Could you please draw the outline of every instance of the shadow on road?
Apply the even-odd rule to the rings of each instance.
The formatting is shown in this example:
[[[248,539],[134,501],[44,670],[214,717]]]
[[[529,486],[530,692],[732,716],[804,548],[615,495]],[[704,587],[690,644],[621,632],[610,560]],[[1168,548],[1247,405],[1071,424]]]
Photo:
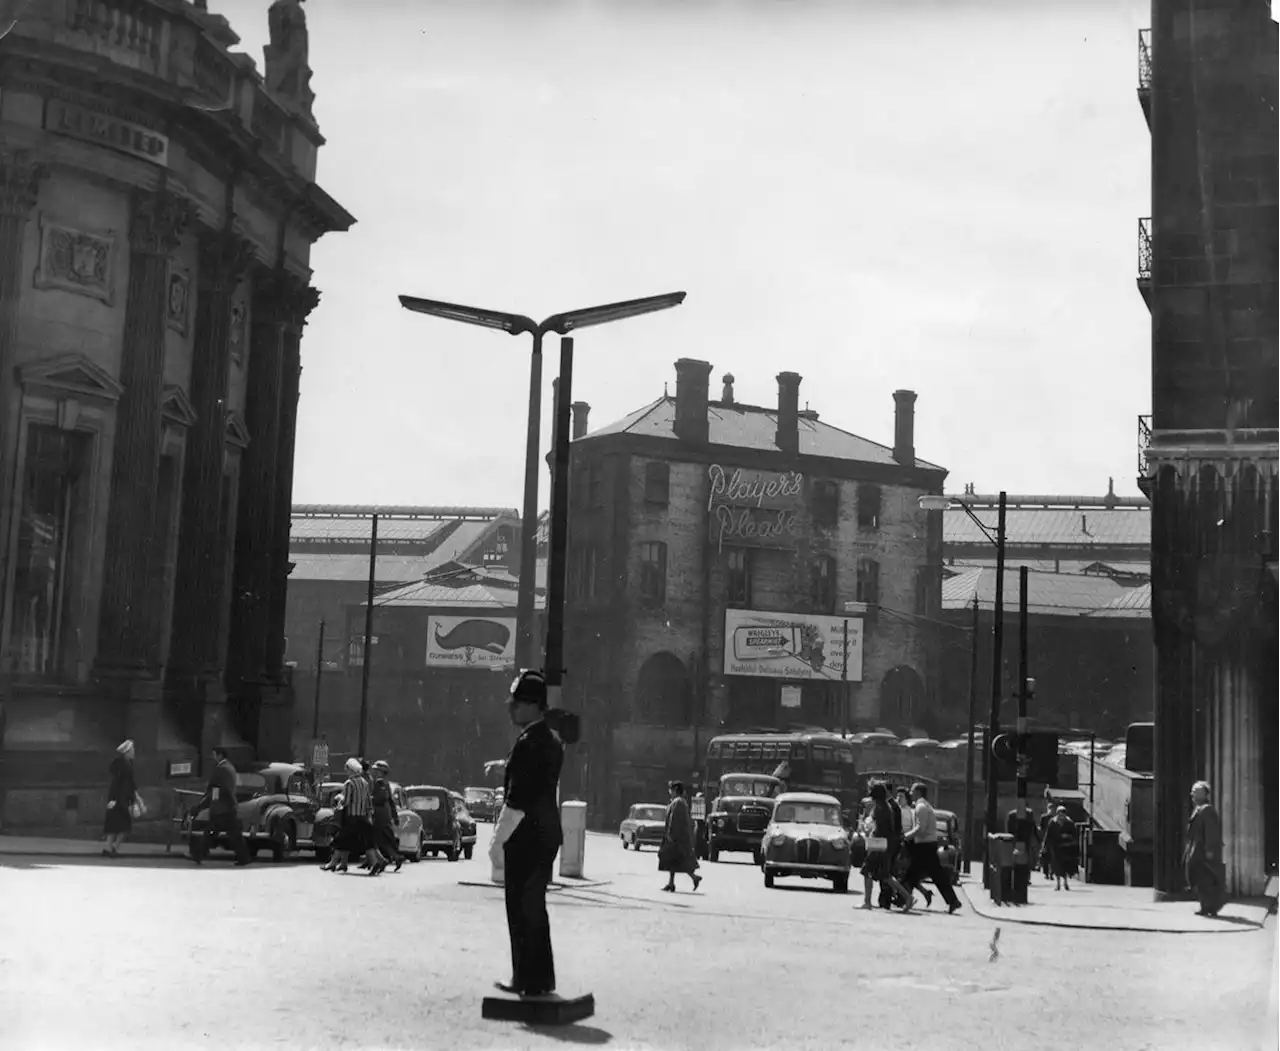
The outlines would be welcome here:
[[[525,1025],[521,1027],[524,1031],[544,1036],[564,1042],[588,1045],[604,1045],[613,1039],[612,1033],[595,1027],[575,1024],[566,1026],[551,1026]]]
[[[230,855],[207,858],[199,867],[184,853],[175,853],[167,855],[133,855],[123,854],[113,859],[100,855],[38,855],[0,854],[0,868],[27,869],[50,869],[70,867],[169,869],[191,870],[233,868],[233,859]],[[308,857],[277,862],[256,860],[246,867],[257,870],[289,871],[313,866],[314,861]]]

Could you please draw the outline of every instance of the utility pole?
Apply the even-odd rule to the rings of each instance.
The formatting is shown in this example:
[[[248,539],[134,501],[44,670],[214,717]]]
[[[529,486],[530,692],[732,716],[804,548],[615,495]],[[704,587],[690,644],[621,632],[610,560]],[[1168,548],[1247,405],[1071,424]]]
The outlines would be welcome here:
[[[372,647],[373,616],[377,551],[378,516],[375,512],[371,520],[371,539],[364,640],[358,748],[359,757],[365,758],[367,745],[368,701]]]
[[[1003,678],[1003,603],[1004,587],[1006,514],[1007,494],[1002,490],[999,499],[993,640],[991,697],[988,727],[984,746],[987,764],[986,832],[988,836],[998,832],[998,774],[995,756],[991,752],[992,743],[999,734]],[[984,849],[984,869],[988,858],[989,849]]]
[[[972,607],[971,654],[969,693],[968,738],[965,783],[965,807],[964,814],[965,830],[962,842],[965,846],[964,862],[967,875],[969,871],[973,823],[973,795],[975,728],[977,713],[977,695],[979,655],[978,651],[979,613],[979,597],[975,590]]]
[[[842,738],[848,739],[849,725],[849,687],[848,672],[849,650],[849,621],[846,616],[843,620],[843,649],[841,703],[842,711]]]
[[[1018,703],[1017,732],[1017,810],[1019,819],[1026,818],[1027,802],[1027,762],[1026,748],[1028,693],[1028,566],[1022,565],[1019,574],[1019,645],[1020,683]]]
[[[322,618],[319,624],[319,636],[316,659],[316,677],[314,691],[313,726],[312,738],[317,741],[319,737],[321,694],[321,682],[323,670],[323,652],[325,636],[325,622]]]

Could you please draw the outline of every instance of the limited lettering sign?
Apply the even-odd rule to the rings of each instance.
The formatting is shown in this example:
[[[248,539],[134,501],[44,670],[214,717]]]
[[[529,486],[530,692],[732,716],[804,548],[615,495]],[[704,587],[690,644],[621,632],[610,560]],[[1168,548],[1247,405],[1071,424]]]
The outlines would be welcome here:
[[[790,542],[798,536],[798,502],[803,493],[803,474],[796,472],[775,473],[726,468],[718,464],[709,466],[708,527],[711,540],[720,551],[726,543],[750,546],[781,546]]]
[[[52,98],[46,105],[45,128],[51,132],[100,144],[140,158],[162,167],[168,167],[169,140],[167,136],[137,124],[99,113]]]

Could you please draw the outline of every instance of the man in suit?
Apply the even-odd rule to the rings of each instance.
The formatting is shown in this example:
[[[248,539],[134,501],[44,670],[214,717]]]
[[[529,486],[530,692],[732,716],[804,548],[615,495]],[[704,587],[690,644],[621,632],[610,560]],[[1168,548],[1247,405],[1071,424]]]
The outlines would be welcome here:
[[[492,863],[504,869],[504,887],[512,957],[512,976],[509,983],[496,983],[499,989],[525,998],[547,996],[555,993],[555,975],[546,898],[554,861],[563,841],[558,802],[558,783],[564,756],[563,744],[547,723],[547,688],[544,676],[538,671],[524,671],[513,683],[507,705],[512,722],[522,730],[508,758],[504,784],[504,806],[497,819],[490,851]]]
[[[201,864],[211,841],[220,832],[225,834],[235,855],[237,867],[247,865],[251,859],[243,837],[238,816],[236,796],[237,775],[225,748],[215,747],[212,752],[214,763],[206,791],[190,812],[194,816],[207,805],[209,809],[208,822],[203,836],[193,836],[189,841],[190,856],[197,864]]]

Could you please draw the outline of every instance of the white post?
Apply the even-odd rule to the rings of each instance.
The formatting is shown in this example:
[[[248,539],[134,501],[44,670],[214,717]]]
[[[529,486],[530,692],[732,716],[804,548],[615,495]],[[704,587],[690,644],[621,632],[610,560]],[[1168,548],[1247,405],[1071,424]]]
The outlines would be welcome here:
[[[587,804],[583,801],[569,800],[561,804],[561,815],[563,839],[560,855],[560,876],[581,879],[584,871],[586,819]]]

